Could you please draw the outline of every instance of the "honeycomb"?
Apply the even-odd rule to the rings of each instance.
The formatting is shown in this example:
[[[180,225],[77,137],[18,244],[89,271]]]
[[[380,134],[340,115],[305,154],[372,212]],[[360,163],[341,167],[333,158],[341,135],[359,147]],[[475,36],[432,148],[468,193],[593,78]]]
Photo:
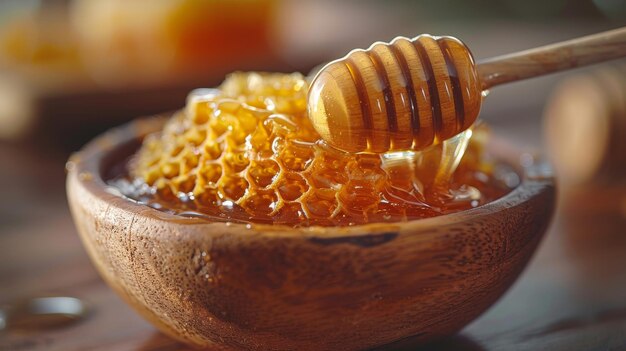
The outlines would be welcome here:
[[[487,201],[478,188],[486,184],[462,185],[454,186],[454,171],[471,136],[471,130],[451,140],[418,153],[352,154],[334,149],[322,142],[308,119],[306,101],[308,83],[301,74],[234,73],[217,89],[200,89],[190,94],[186,108],[176,113],[166,124],[162,132],[146,137],[141,148],[129,164],[129,176],[146,185],[152,201],[175,211],[193,211],[220,220],[298,225],[351,225],[372,222],[397,221],[435,216],[449,211],[472,207]],[[474,155],[475,162],[463,165],[466,180],[478,167],[480,157]]]

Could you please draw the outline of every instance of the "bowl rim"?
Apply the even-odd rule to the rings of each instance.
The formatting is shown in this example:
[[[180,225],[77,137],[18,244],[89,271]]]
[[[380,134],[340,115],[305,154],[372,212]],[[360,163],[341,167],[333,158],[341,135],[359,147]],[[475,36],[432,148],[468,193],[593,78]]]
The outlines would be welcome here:
[[[308,238],[335,238],[358,237],[383,234],[395,234],[408,231],[417,231],[466,221],[470,217],[474,219],[490,215],[517,206],[542,193],[554,189],[555,181],[551,166],[544,160],[525,165],[520,164],[520,157],[526,153],[501,139],[492,138],[487,147],[493,157],[513,167],[520,178],[520,183],[508,193],[498,199],[474,208],[433,217],[400,222],[370,223],[351,226],[309,226],[295,227],[284,225],[253,223],[246,224],[242,223],[217,221],[213,222],[204,218],[185,217],[161,211],[134,201],[122,195],[104,181],[105,166],[113,154],[129,144],[136,143],[148,134],[159,131],[171,113],[139,118],[109,130],[94,138],[70,157],[66,164],[67,179],[66,185],[69,201],[73,202],[71,190],[75,187],[88,195],[91,200],[100,200],[121,211],[146,216],[158,221],[171,224],[200,226],[209,232],[217,226],[231,229],[235,232],[245,229],[247,234],[253,233],[271,237],[289,237],[300,236]]]

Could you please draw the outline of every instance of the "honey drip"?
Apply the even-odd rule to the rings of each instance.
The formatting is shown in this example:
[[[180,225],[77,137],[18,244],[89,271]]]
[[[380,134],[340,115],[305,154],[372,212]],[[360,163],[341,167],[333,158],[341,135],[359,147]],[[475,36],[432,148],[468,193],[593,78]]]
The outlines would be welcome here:
[[[475,207],[501,196],[510,190],[494,175],[493,166],[482,160],[483,128],[470,129],[446,141],[419,152],[347,153],[331,147],[324,143],[309,121],[306,103],[308,84],[304,77],[298,74],[234,73],[217,89],[199,89],[190,94],[186,108],[173,116],[166,124],[162,132],[146,137],[141,148],[128,164],[128,174],[110,181],[127,197],[162,210],[183,215],[235,222],[254,222],[304,226],[313,225],[334,226],[419,219]]]

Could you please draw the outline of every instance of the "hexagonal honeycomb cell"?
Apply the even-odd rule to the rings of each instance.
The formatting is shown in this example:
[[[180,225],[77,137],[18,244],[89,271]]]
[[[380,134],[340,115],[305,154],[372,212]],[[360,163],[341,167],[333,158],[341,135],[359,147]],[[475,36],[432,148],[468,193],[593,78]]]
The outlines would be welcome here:
[[[218,220],[283,224],[295,226],[318,225],[351,225],[372,222],[385,222],[422,218],[476,206],[502,194],[506,191],[490,184],[489,169],[481,162],[480,145],[469,145],[471,154],[461,165],[462,174],[455,172],[472,134],[481,131],[474,128],[452,139],[423,151],[380,154],[350,154],[332,148],[321,141],[308,119],[306,101],[308,82],[301,74],[234,73],[217,89],[200,89],[190,93],[186,108],[176,113],[166,124],[162,132],[146,137],[141,148],[129,164],[129,174],[133,184],[139,184],[144,191],[139,196],[154,207],[166,208],[176,213],[192,212]]]

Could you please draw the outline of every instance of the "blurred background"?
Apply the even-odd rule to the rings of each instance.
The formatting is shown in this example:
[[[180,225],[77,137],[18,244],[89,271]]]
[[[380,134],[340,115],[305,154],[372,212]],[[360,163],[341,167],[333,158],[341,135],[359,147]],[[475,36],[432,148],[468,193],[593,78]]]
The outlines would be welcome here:
[[[70,153],[101,132],[134,118],[181,108],[190,89],[217,86],[230,71],[243,70],[310,72],[314,67],[378,40],[389,41],[399,35],[411,37],[423,33],[454,36],[464,41],[478,60],[615,28],[626,25],[626,0],[379,1],[233,0],[0,0],[0,239],[0,305],[35,296],[74,295],[94,306],[88,319],[67,328],[33,332],[0,327],[0,349],[32,350],[37,349],[180,349],[178,345],[159,334],[133,314],[103,285],[84,254],[72,223],[64,195],[64,164]],[[439,348],[483,350],[514,344],[521,349],[626,349],[626,128],[626,64],[623,60],[495,88],[484,102],[481,117],[490,123],[495,133],[533,154],[551,158],[560,180],[559,210],[552,228],[533,263],[511,292],[483,317]]]

